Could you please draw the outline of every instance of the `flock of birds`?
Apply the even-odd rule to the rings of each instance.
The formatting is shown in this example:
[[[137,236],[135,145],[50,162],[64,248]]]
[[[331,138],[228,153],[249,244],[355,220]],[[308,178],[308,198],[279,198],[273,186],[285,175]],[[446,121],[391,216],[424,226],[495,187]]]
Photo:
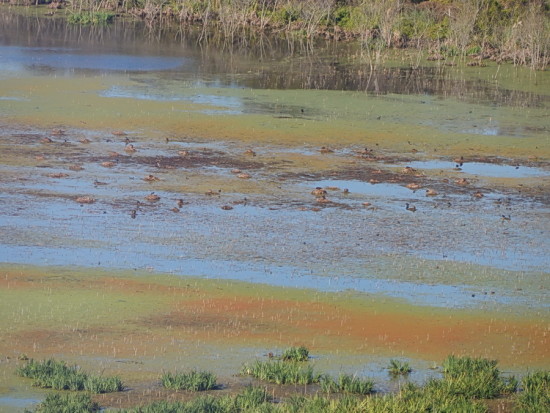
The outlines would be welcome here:
[[[330,187],[325,188],[317,187],[311,191],[317,204],[329,204],[333,202],[327,197],[327,189],[338,189]],[[138,149],[124,131],[115,131],[111,133],[117,137],[124,137],[124,151],[129,154],[137,153]],[[399,173],[419,178],[424,176],[420,172],[409,166],[405,166]],[[90,204],[96,202],[92,196],[78,196],[75,201],[81,204]],[[360,157],[374,158],[374,149],[365,148],[357,152]],[[234,169],[230,172],[240,179],[250,179],[251,175],[238,169]],[[149,202],[157,202],[162,198],[154,192],[145,196],[145,200]],[[153,183],[162,180],[151,173],[142,178],[145,182]],[[453,160],[455,164],[455,170],[460,170],[466,161],[463,156]],[[470,185],[470,181],[466,178],[458,178],[453,182],[460,187]],[[406,187],[414,191],[421,190],[422,184],[415,182],[409,182]],[[170,210],[177,213],[186,203],[182,199],[178,199],[175,206]],[[135,219],[142,204],[139,200],[135,208],[130,211],[130,218]],[[435,189],[427,188],[424,193],[428,197],[434,197],[440,195]],[[322,154],[330,154],[336,152],[327,146],[323,146],[318,150]],[[404,204],[406,211],[415,212],[419,209],[415,206],[408,202]],[[113,161],[102,161],[101,166],[108,168],[114,167],[117,163]],[[59,129],[54,129],[51,135],[58,136],[64,136],[66,131]],[[69,175],[62,173],[53,173],[47,175],[54,178],[61,178]],[[187,149],[178,151],[179,156],[185,157],[191,155]],[[256,156],[256,152],[250,148],[243,152],[247,156]],[[485,195],[479,190],[472,193],[473,198],[481,198]],[[50,138],[45,136],[40,142],[47,144],[55,142]],[[81,165],[72,165],[68,168],[75,171],[83,169]],[[209,190],[204,194],[208,195],[219,195],[220,191]],[[222,205],[220,209],[227,210],[234,209],[231,205]],[[511,215],[501,215],[502,220],[511,221]],[[119,153],[112,151],[108,154],[112,157],[119,157]],[[381,181],[375,179],[369,179],[370,184],[375,184]],[[361,204],[366,207],[373,207],[369,201]],[[89,139],[85,138],[80,140],[81,143],[90,143]],[[345,188],[341,192],[346,195],[350,193],[349,189]],[[94,186],[107,184],[96,180]],[[319,210],[319,208],[309,208],[313,210]],[[43,159],[43,155],[36,157]],[[374,173],[383,173],[379,170]],[[165,142],[169,142],[168,137]]]

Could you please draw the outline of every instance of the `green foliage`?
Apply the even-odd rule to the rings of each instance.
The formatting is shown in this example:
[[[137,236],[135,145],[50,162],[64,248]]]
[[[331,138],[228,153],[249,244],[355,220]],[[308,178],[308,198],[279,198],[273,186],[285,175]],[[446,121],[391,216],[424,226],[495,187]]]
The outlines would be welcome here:
[[[430,27],[427,35],[430,40],[438,41],[448,39],[450,30],[450,25],[448,16],[446,16],[441,20],[437,21],[432,25]]]
[[[522,385],[523,391],[518,398],[517,403],[517,411],[524,413],[544,413],[550,411],[550,371],[539,371],[527,375],[522,380]]]
[[[300,19],[300,12],[299,8],[295,5],[289,3],[278,9],[274,10],[272,16],[275,23],[278,23],[283,25],[287,25]]]
[[[179,402],[169,402],[164,400],[162,401],[158,401],[147,405],[125,410],[121,412],[128,413],[180,413],[188,411],[185,406],[185,403]]]
[[[329,394],[338,392],[339,390],[338,384],[329,376],[325,375],[320,378],[320,385],[322,392]]]
[[[263,404],[272,401],[272,397],[267,392],[265,388],[255,387],[251,386],[247,386],[244,391],[239,394],[235,397],[235,405],[239,410],[243,410],[254,409]]]
[[[216,376],[210,372],[198,371],[194,370],[187,373],[175,373],[177,374],[167,373],[163,374],[161,381],[163,386],[170,389],[179,390],[201,391],[210,390],[216,388]]]
[[[176,402],[160,401],[152,403],[148,405],[121,411],[125,413],[237,413],[242,412],[269,413],[277,411],[275,406],[271,404],[272,399],[264,389],[250,386],[240,393],[234,396],[216,397],[209,396],[199,397],[187,402]]]
[[[494,398],[500,395],[510,393],[515,391],[517,387],[517,382],[514,377],[506,379],[501,377],[499,369],[497,367],[497,361],[480,358],[458,357],[452,355],[446,358],[443,364],[444,381],[433,381],[427,386],[442,387],[449,393],[464,395],[471,398]]]
[[[86,413],[99,411],[99,405],[91,400],[90,396],[87,394],[71,393],[65,394],[54,393],[47,395],[46,399],[32,412],[39,413]]]
[[[366,17],[364,13],[360,9],[360,8],[349,5],[343,5],[334,9],[328,23],[333,25],[338,26],[342,29],[352,32],[357,32],[361,30],[362,23],[364,23]]]
[[[448,30],[448,24],[445,26],[442,21],[438,21],[433,14],[426,10],[410,9],[401,14],[398,26],[402,37],[406,40],[423,40],[421,39],[438,40],[443,39],[446,37]]]
[[[209,396],[199,397],[188,402],[176,402],[160,401],[154,402],[148,405],[121,411],[125,413],[217,413],[232,412],[228,408],[224,406],[224,399],[216,398]]]
[[[471,55],[475,55],[480,53],[481,52],[481,48],[479,45],[475,45],[466,50],[466,55],[470,56]]]
[[[444,362],[445,377],[440,380],[432,379],[423,387],[409,383],[404,385],[400,392],[376,397],[363,397],[363,395],[372,392],[372,384],[371,380],[357,381],[355,377],[342,375],[337,382],[327,377],[321,377],[321,386],[329,386],[336,391],[353,392],[361,395],[346,394],[339,397],[322,397],[318,395],[310,397],[294,395],[275,404],[264,388],[248,387],[238,395],[215,398],[211,396],[200,397],[188,402],[156,402],[150,405],[124,411],[128,413],[239,413],[251,412],[258,413],[320,413],[388,412],[397,413],[436,412],[445,413],[463,412],[474,413],[488,413],[488,408],[483,402],[473,399],[468,389],[458,392],[454,382],[456,377],[462,377],[465,371],[469,374],[481,371],[495,371],[497,365],[494,361],[482,359],[460,358],[450,356]],[[548,411],[548,385],[550,378],[550,372],[538,372],[523,378],[524,395],[531,395],[524,400],[518,399],[518,408],[520,412],[535,413]],[[299,366],[299,363],[278,361],[274,363],[259,363],[263,365]],[[364,382],[369,382],[369,386],[365,386]]]
[[[462,395],[454,395],[442,392],[438,393],[428,389],[427,387],[421,387],[409,383],[403,387],[399,393],[395,394],[390,394],[378,397],[370,397],[364,400],[363,411],[374,412],[408,413],[425,412],[456,412],[483,413],[487,412],[487,408],[483,403],[469,399]]]
[[[398,393],[366,398],[348,395],[333,399],[316,396],[312,397],[293,396],[280,405],[278,411],[286,413],[307,413],[330,412],[338,413],[359,412],[375,412],[408,413],[428,412],[453,413],[457,412],[480,413],[487,413],[487,407],[481,402],[470,400],[462,396],[445,395],[438,398],[418,387],[413,386]]]
[[[408,374],[413,370],[407,362],[403,362],[395,359],[391,359],[388,368],[389,373],[391,376],[406,375]]]
[[[309,350],[303,346],[298,347],[291,347],[285,350],[280,358],[284,361],[294,361],[298,362],[303,361],[307,361],[309,358]]]
[[[331,403],[330,399],[325,398],[316,396],[315,397],[293,396],[286,401],[286,403],[281,407],[281,411],[291,413],[304,413],[325,412],[329,412]]]
[[[342,393],[366,395],[373,392],[374,385],[374,381],[370,379],[361,379],[352,375],[340,374],[338,380],[336,381],[327,376],[322,377],[320,381],[322,391],[328,393],[342,392]]]
[[[486,0],[478,14],[475,24],[475,29],[477,36],[486,40],[495,41],[494,35],[499,35],[500,30],[507,21],[510,21],[510,11],[505,9],[503,5],[497,0]]]
[[[308,384],[320,382],[321,375],[314,372],[313,367],[309,366],[304,366],[300,363],[294,362],[272,361],[264,362],[258,360],[250,365],[244,364],[241,370],[241,374],[250,375],[264,381],[280,384]]]
[[[115,376],[113,377],[108,377],[88,376],[84,384],[84,389],[93,393],[108,393],[122,391],[124,387],[122,382],[120,378]]]
[[[51,388],[55,390],[65,390],[78,391],[85,390],[94,393],[101,393],[122,391],[123,387],[121,380],[117,377],[106,377],[90,376],[84,372],[80,371],[76,366],[68,366],[63,362],[50,359],[38,362],[31,359],[26,365],[17,369],[16,373],[20,376],[34,379],[33,384],[35,386],[45,388]]]
[[[51,388],[55,390],[71,390],[73,391],[84,390],[84,384],[87,378],[86,374],[79,371],[76,366],[69,367],[63,362],[59,362],[53,359],[46,360],[42,362],[38,362],[31,359],[26,365],[17,369],[17,374],[21,376],[34,379],[33,384],[35,386],[45,388]]]
[[[94,25],[109,24],[114,20],[115,14],[111,12],[107,11],[94,11],[96,12],[89,11],[84,12],[79,12],[70,14],[68,18],[68,22],[72,24],[87,25]]]

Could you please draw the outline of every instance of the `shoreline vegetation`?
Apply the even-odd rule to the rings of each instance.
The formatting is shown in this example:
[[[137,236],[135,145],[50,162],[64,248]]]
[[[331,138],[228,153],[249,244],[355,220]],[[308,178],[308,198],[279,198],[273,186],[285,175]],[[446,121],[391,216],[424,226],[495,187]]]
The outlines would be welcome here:
[[[7,332],[0,344],[0,354],[5,355],[2,387],[18,389],[26,395],[30,385],[47,391],[40,394],[41,404],[26,407],[38,413],[114,411],[159,413],[174,412],[347,412],[546,412],[550,403],[550,378],[545,360],[525,363],[521,371],[510,369],[505,352],[491,347],[490,354],[475,350],[469,342],[461,342],[464,333],[454,329],[452,319],[439,312],[432,316],[445,319],[445,331],[459,346],[446,346],[435,353],[436,338],[432,330],[430,340],[431,373],[420,380],[414,374],[427,367],[422,358],[384,341],[382,348],[366,337],[361,352],[381,355],[378,373],[365,372],[362,361],[344,372],[338,354],[350,351],[343,336],[338,333],[339,350],[335,354],[317,331],[305,328],[281,330],[272,316],[277,313],[285,326],[299,320],[303,301],[312,312],[302,315],[310,322],[313,313],[327,317],[322,303],[329,303],[331,323],[319,325],[323,332],[341,328],[341,319],[350,325],[352,314],[341,307],[343,303],[357,310],[353,296],[318,295],[312,300],[311,292],[263,287],[251,290],[248,284],[195,279],[175,279],[169,276],[120,272],[81,272],[60,268],[44,273],[35,267],[5,267],[0,282],[0,301],[7,315],[0,329]],[[368,313],[385,313],[388,307],[372,306],[361,301],[361,325],[383,325],[386,333],[394,322],[386,315],[377,320],[368,320]],[[528,336],[530,352],[546,353],[542,337],[515,331],[514,320],[507,314],[506,329],[511,337]],[[482,339],[483,321],[468,314],[459,315],[466,328],[476,325],[475,340]],[[414,326],[416,337],[426,335],[417,322],[405,321]],[[399,315],[410,312],[392,302],[388,304]],[[283,307],[290,308],[293,321],[280,312]],[[497,333],[502,330],[494,322],[491,328]],[[460,349],[471,349],[469,356]]]
[[[519,382],[514,376],[503,376],[497,366],[497,361],[481,358],[449,356],[443,361],[441,379],[432,378],[421,386],[404,381],[397,392],[375,395],[374,380],[341,374],[337,381],[325,374],[313,373],[313,367],[301,358],[284,359],[284,354],[278,361],[255,361],[256,366],[261,365],[263,374],[258,375],[245,364],[240,375],[251,375],[259,379],[260,383],[248,385],[235,393],[217,396],[213,393],[202,396],[194,396],[199,392],[222,389],[222,385],[216,383],[216,375],[206,371],[174,374],[164,373],[161,379],[162,386],[176,391],[184,390],[192,394],[188,401],[160,400],[118,411],[133,413],[220,412],[286,412],[290,413],[307,412],[409,412],[448,411],[489,412],[487,401],[508,398],[510,410],[516,412],[546,412],[550,406],[548,395],[550,376],[546,370],[527,374],[521,381],[522,391],[518,392]],[[32,411],[39,413],[66,411],[77,412],[111,411],[108,406],[102,407],[93,394],[124,391],[123,385],[118,378],[95,378],[96,383],[118,381],[116,386],[103,386],[90,388],[73,386],[76,376],[88,377],[84,372],[52,359],[41,362],[31,360],[17,370],[18,376],[34,378],[33,386],[63,390],[73,390],[72,393],[51,393]],[[293,391],[280,399],[269,393],[265,383],[301,385]],[[308,395],[301,394],[301,386],[313,385],[320,382],[318,390]],[[305,347],[290,347],[286,352],[305,349],[309,353]],[[387,373],[392,374],[391,363]]]
[[[144,20],[150,27],[161,27],[175,24],[199,27],[202,31],[201,39],[214,32],[230,44],[245,36],[260,34],[280,35],[308,40],[327,39],[338,41],[359,41],[364,54],[375,64],[382,64],[387,51],[397,49],[414,50],[416,57],[410,64],[417,67],[422,59],[444,60],[450,64],[461,61],[471,66],[484,66],[486,59],[530,67],[534,70],[545,70],[550,60],[550,4],[542,0],[229,0],[73,0],[9,0],[9,4],[48,7],[50,14],[65,15],[70,24],[108,24],[116,18],[131,16]]]

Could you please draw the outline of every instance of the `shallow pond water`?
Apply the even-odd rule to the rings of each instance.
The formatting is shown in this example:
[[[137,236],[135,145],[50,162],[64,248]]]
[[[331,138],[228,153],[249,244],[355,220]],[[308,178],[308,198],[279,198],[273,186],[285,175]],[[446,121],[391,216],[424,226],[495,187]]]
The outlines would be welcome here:
[[[517,165],[509,165],[493,163],[471,162],[466,162],[461,165],[451,161],[414,161],[400,167],[407,166],[420,169],[431,169],[452,170],[470,175],[478,175],[484,177],[513,178],[534,178],[532,177],[546,178],[550,176],[550,171],[543,169],[534,167]]]
[[[66,26],[60,19],[16,17],[0,9],[0,262],[21,264],[162,272],[183,280],[190,276],[319,291],[361,294],[400,300],[421,308],[488,311],[509,315],[531,310],[545,315],[549,306],[550,220],[549,74],[490,64],[488,68],[446,67],[425,61],[417,71],[393,62],[370,73],[364,60],[350,58],[355,45],[319,44],[313,49],[278,41],[231,48],[211,42],[199,44],[193,33],[163,33],[155,36],[138,22],[121,22],[105,27]],[[317,361],[331,372],[356,370],[356,356],[332,342],[331,362]],[[360,374],[385,376],[381,361],[369,355]],[[431,375],[427,359],[410,352],[404,355],[419,364],[418,382]],[[251,347],[244,342],[233,347],[245,356]],[[317,186],[326,189],[324,198],[311,194]],[[156,202],[145,199],[151,192],[161,197]],[[8,390],[2,405],[14,403]],[[459,171],[452,159],[465,159]],[[513,351],[503,343],[499,351]]]

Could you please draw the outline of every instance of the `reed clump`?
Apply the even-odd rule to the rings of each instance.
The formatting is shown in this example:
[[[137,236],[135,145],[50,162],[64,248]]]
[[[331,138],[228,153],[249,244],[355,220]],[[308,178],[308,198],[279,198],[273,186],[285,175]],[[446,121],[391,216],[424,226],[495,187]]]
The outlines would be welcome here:
[[[526,413],[542,413],[550,411],[550,371],[538,371],[529,374],[522,379],[521,384],[523,391],[519,396],[517,400],[517,410]]]
[[[268,361],[264,362],[257,359],[254,363],[242,365],[241,374],[251,376],[267,382],[278,384],[300,384],[305,385],[319,382],[322,376],[321,374],[315,372],[312,366],[305,366],[301,363],[295,362],[273,361]]]
[[[201,391],[211,390],[217,388],[216,377],[212,372],[192,370],[193,371],[182,373],[175,373],[173,374],[168,372],[163,374],[161,378],[161,382],[164,387],[169,389],[178,390]]]
[[[517,383],[513,377],[503,377],[497,367],[497,361],[479,358],[448,356],[443,363],[443,378],[431,379],[422,386],[411,383],[405,383],[397,393],[373,396],[374,382],[370,379],[362,379],[342,373],[336,381],[327,376],[314,373],[312,367],[302,362],[275,360],[264,362],[259,361],[243,366],[242,373],[278,384],[303,384],[320,383],[320,387],[327,395],[316,394],[312,396],[292,395],[275,401],[265,388],[249,386],[236,395],[215,396],[211,395],[197,397],[188,401],[171,402],[163,400],[146,405],[119,411],[129,413],[185,413],[192,412],[237,413],[253,412],[258,413],[377,412],[405,413],[420,412],[454,412],[487,413],[489,409],[483,400],[509,395],[516,391]],[[540,371],[525,376],[522,381],[523,390],[518,396],[513,395],[517,412],[538,413],[550,411],[550,372]],[[94,412],[100,410],[87,393],[57,393],[49,395],[36,409],[36,413],[81,412]],[[193,371],[185,374],[166,374],[162,377],[171,383],[166,387],[174,389],[203,390],[215,388],[215,377],[211,373]],[[41,364],[31,360],[21,371],[21,375],[36,377],[51,371],[64,372],[75,369],[49,359]],[[335,396],[329,393],[342,393]]]
[[[69,14],[67,19],[69,23],[73,24],[88,25],[96,25],[107,24],[112,23],[115,17],[115,13],[110,12],[101,10],[102,11],[91,11],[77,12]]]
[[[58,361],[51,359],[40,361],[36,361],[31,358],[27,364],[17,369],[16,373],[20,376],[33,379],[33,386],[44,388],[50,388],[56,390],[87,391],[94,393],[108,393],[121,391],[124,387],[122,381],[117,376],[111,377],[92,376],[82,371],[76,366],[68,366],[62,361]]]
[[[125,410],[121,410],[122,413],[202,413],[206,412],[213,413],[236,413],[245,412],[268,413],[278,411],[272,402],[272,398],[265,389],[257,387],[247,386],[240,394],[219,397],[207,396],[201,396],[187,402],[178,402],[158,401],[147,405]]]
[[[482,358],[460,357],[452,355],[446,358],[443,363],[443,368],[444,380],[440,381],[432,381],[427,387],[440,388],[451,394],[460,394],[472,398],[481,398],[490,399],[505,394],[509,394],[515,392],[517,388],[517,381],[513,376],[508,378],[502,377],[497,365],[497,361]]]
[[[89,394],[75,393],[60,394],[58,393],[54,393],[47,395],[46,399],[32,411],[36,413],[58,413],[65,412],[92,413],[100,410],[100,406],[92,400]],[[30,411],[26,409],[25,413],[30,413]]]
[[[402,376],[408,375],[412,370],[412,369],[409,364],[409,363],[394,359],[391,359],[389,364],[388,369],[389,374],[393,377]]]
[[[252,386],[247,386],[244,390],[233,398],[228,398],[225,404],[226,406],[235,408],[231,411],[249,411],[257,409],[261,406],[270,406],[269,403],[273,402],[273,397],[269,394],[265,388]]]
[[[339,392],[350,394],[368,395],[374,392],[374,380],[367,378],[363,379],[353,375],[340,374],[337,381],[327,376],[323,376],[320,383],[322,391],[328,394]]]
[[[303,346],[297,347],[292,347],[285,349],[281,357],[282,361],[292,361],[299,362],[308,361],[309,357],[309,350]]]

